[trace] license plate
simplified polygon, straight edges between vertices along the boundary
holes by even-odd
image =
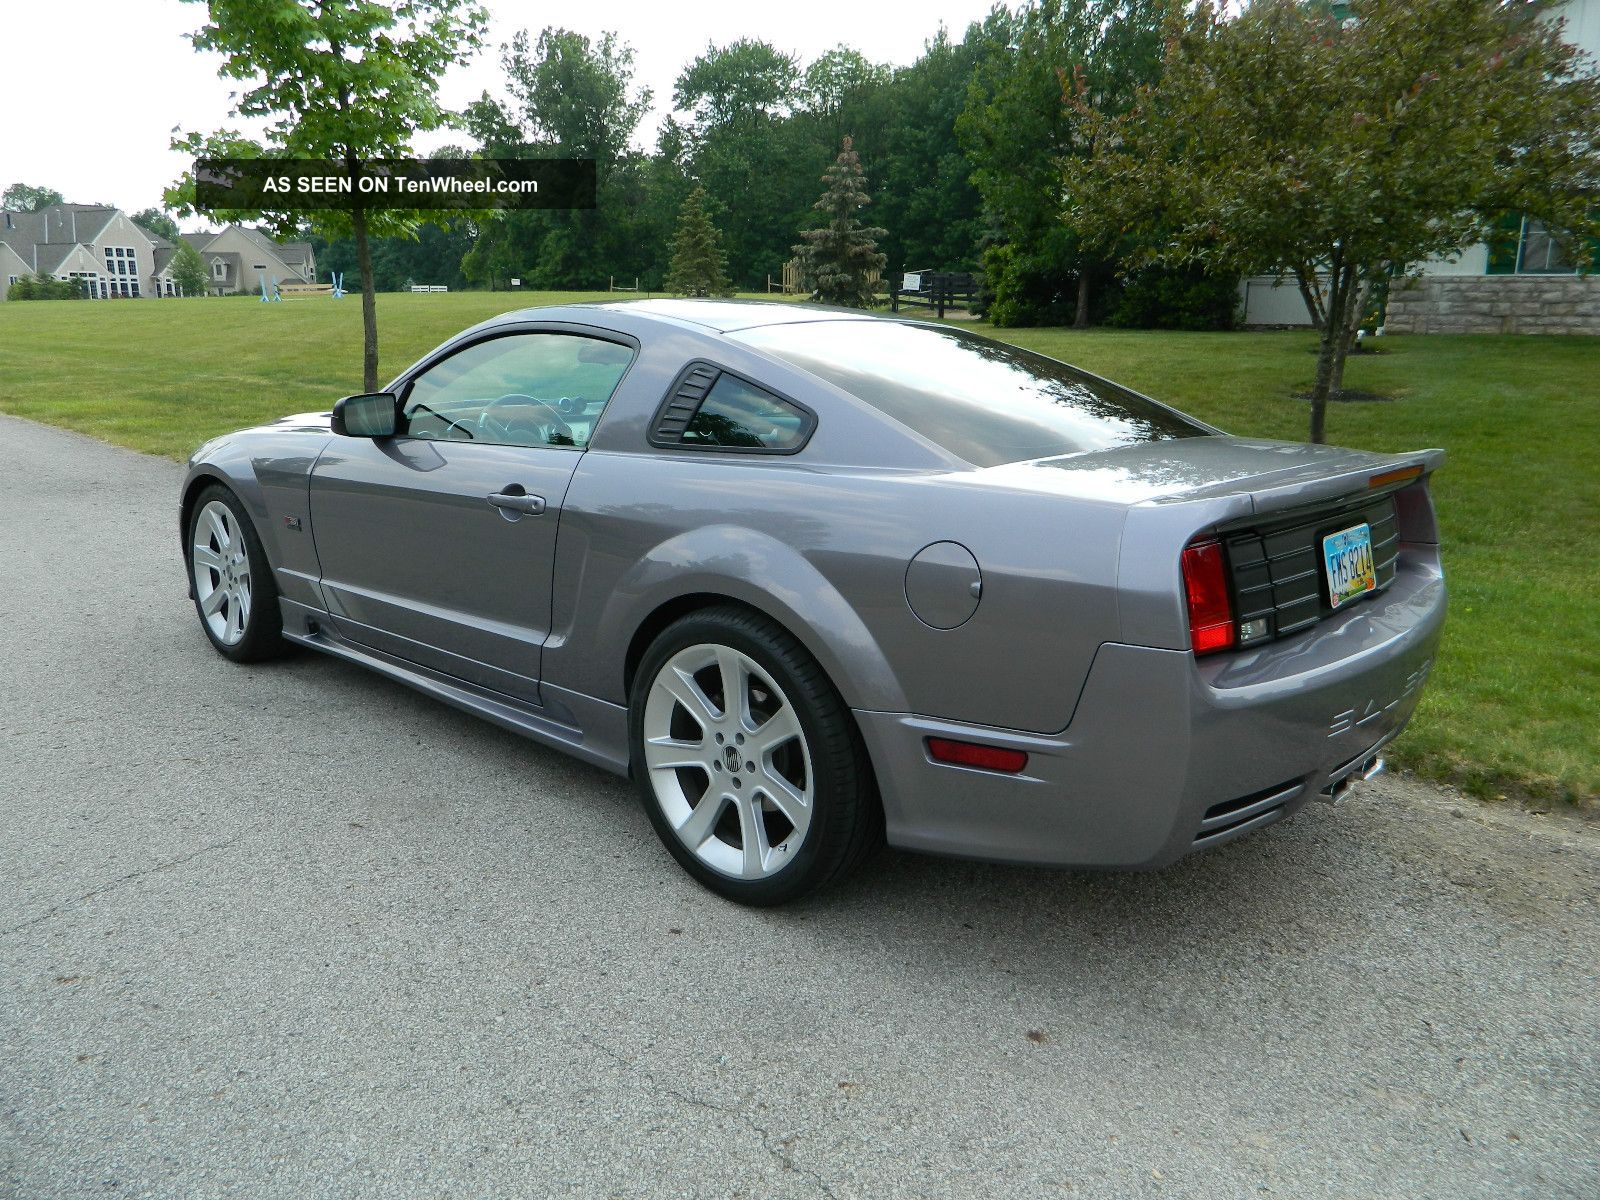
[[[1371,543],[1370,525],[1364,523],[1323,537],[1323,548],[1330,606],[1336,610],[1341,604],[1376,589],[1377,583]]]

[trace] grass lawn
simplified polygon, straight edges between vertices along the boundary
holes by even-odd
[[[1351,360],[1346,386],[1396,397],[1394,402],[1337,405],[1329,416],[1330,441],[1386,451],[1442,445],[1451,457],[1435,480],[1453,602],[1445,646],[1418,716],[1393,755],[1404,765],[1488,796],[1512,792],[1591,803],[1600,795],[1600,344],[1597,338],[1415,337],[1389,340],[1384,353]],[[55,302],[0,304],[0,409],[178,460],[208,436],[283,413],[320,408],[360,387],[360,305],[354,296],[336,303],[317,297],[264,306],[251,299],[98,304]],[[1204,334],[983,329],[1127,383],[1240,435],[1303,438],[1308,406],[1290,397],[1311,383],[1313,338],[1300,333]],[[379,297],[381,376],[386,379],[454,332],[506,309],[604,294],[451,294]]]

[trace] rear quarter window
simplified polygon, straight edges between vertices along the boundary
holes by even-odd
[[[691,364],[680,376],[657,418],[650,441],[659,446],[780,454],[791,454],[802,448],[816,424],[815,416],[807,409],[712,364],[701,362]]]
[[[864,401],[940,447],[980,467],[1109,448],[1130,443],[1211,434],[1210,428],[1158,403],[1045,356],[958,330],[881,320],[807,322],[745,329],[728,335],[816,375]]]

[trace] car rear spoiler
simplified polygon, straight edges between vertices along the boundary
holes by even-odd
[[[1325,465],[1292,468],[1261,479],[1245,479],[1188,494],[1183,500],[1205,499],[1210,495],[1248,493],[1252,514],[1256,516],[1357,497],[1379,489],[1397,490],[1428,476],[1442,464],[1445,458],[1445,450],[1433,448],[1404,454],[1375,456],[1349,469],[1329,471]]]

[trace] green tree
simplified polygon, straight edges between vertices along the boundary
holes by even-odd
[[[704,128],[723,126],[748,126],[788,114],[797,98],[801,72],[795,58],[758,39],[741,39],[722,47],[709,44],[706,53],[689,64],[675,82],[674,108],[690,113],[695,123]]]
[[[650,258],[638,274],[642,285],[650,290],[662,289],[669,262],[663,263],[660,248],[672,244],[683,204],[696,185],[688,174],[685,130],[668,114],[658,132],[656,149],[643,164],[641,177],[638,181],[639,202],[634,229],[638,242],[650,252]]]
[[[464,62],[479,45],[488,15],[472,0],[403,0],[387,5],[368,0],[186,0],[207,3],[209,20],[192,38],[196,49],[223,55],[222,75],[248,84],[235,103],[234,115],[268,120],[266,145],[256,146],[226,130],[205,139],[193,134],[175,141],[173,147],[198,155],[304,158],[341,162],[353,177],[369,160],[407,157],[414,134],[443,126],[447,115],[438,103],[438,81],[449,66]],[[378,350],[371,238],[379,234],[411,236],[420,221],[416,212],[356,208],[349,212],[318,212],[313,223],[327,233],[349,232],[355,242],[363,295],[363,388],[370,392],[378,387]],[[299,224],[293,213],[216,213],[229,220],[263,217],[279,229]],[[182,212],[193,208],[193,179],[168,190],[168,204]]]
[[[1600,185],[1600,77],[1535,4],[1490,0],[1355,0],[1339,12],[1290,0],[1260,0],[1231,22],[1205,3],[1173,22],[1164,77],[1127,115],[1083,107],[1097,150],[1068,175],[1069,223],[1107,235],[1134,226],[1162,234],[1150,255],[1169,264],[1219,265],[1244,273],[1287,272],[1296,279],[1322,336],[1309,418],[1311,441],[1325,440],[1327,401],[1341,387],[1344,360],[1371,289],[1405,266],[1493,239],[1502,213],[1516,211],[1534,214],[1575,249],[1600,232],[1594,197]]]
[[[130,218],[133,223],[146,231],[176,243],[180,237],[179,227],[172,217],[160,209],[151,206],[134,214]]]
[[[849,120],[874,95],[888,85],[892,77],[891,68],[871,62],[853,48],[840,45],[823,54],[804,70],[801,89],[805,110],[815,119],[823,134],[824,144],[830,147],[838,145],[850,127]]]
[[[633,49],[611,32],[592,38],[564,29],[547,26],[534,42],[526,31],[517,33],[503,49],[502,60],[514,105],[507,109],[485,96],[469,113],[468,125],[484,137],[485,151],[521,155],[591,158],[596,162],[596,208],[589,210],[502,213],[483,222],[471,266],[480,279],[509,274],[526,275],[535,286],[554,288],[592,287],[609,276],[632,278],[651,260],[651,247],[635,235],[645,164],[630,142],[651,100],[650,90],[633,87]]]
[[[0,209],[25,212],[31,212],[65,202],[60,191],[44,187],[34,187],[19,182],[9,186],[0,197]]]
[[[863,96],[850,118],[857,133],[857,145],[875,163],[873,192],[876,217],[889,232],[880,244],[893,270],[959,270],[977,268],[982,230],[982,198],[971,180],[974,166],[962,149],[955,128],[966,102],[968,82],[996,49],[995,27],[1007,18],[1001,9],[981,24],[972,24],[958,42],[942,27],[913,64],[897,70],[878,96]],[[838,141],[828,143],[830,153]]]
[[[179,237],[174,239],[177,247],[169,265],[173,279],[182,294],[188,298],[207,295],[208,278],[205,265],[198,251],[188,242]]]
[[[748,285],[782,268],[795,229],[809,204],[807,179],[829,156],[792,117],[802,98],[798,61],[764,42],[744,39],[722,47],[711,47],[680,74],[674,92],[674,107],[687,116],[682,128],[687,173],[716,197],[725,214],[722,227],[731,277]]]
[[[680,212],[678,228],[674,239],[671,265],[664,285],[667,291],[694,297],[727,296],[733,294],[726,275],[726,257],[721,247],[721,238],[705,209],[706,193],[702,187],[695,187],[684,202]]]
[[[1094,281],[1107,277],[1119,238],[1061,221],[1063,165],[1092,152],[1092,138],[1071,98],[1075,96],[1111,114],[1131,106],[1140,86],[1154,82],[1161,70],[1163,19],[1174,9],[1170,0],[1036,0],[1006,22],[991,22],[987,34],[1005,45],[985,55],[972,79],[967,106],[956,126],[974,167],[973,176],[997,232],[998,247],[988,260],[991,287],[997,292],[996,319],[1008,324],[1048,320],[1071,310],[1077,328],[1089,324]]]
[[[813,290],[813,298],[825,303],[867,308],[873,301],[873,286],[868,277],[883,270],[887,258],[877,250],[877,240],[885,235],[885,229],[862,226],[857,213],[870,202],[866,180],[851,138],[846,136],[836,161],[822,176],[827,188],[813,208],[825,215],[825,223],[818,228],[801,231],[803,242],[793,248],[801,263],[801,274]]]
[[[436,284],[460,291],[464,281],[460,265],[471,244],[469,231],[459,222],[446,227],[429,221],[418,224],[409,236],[373,237],[371,247],[375,291],[381,292],[405,291],[411,284]],[[309,237],[325,280],[329,271],[348,275],[356,270],[357,255],[354,239],[348,236],[330,238],[314,233]],[[465,157],[453,153],[439,157]]]

